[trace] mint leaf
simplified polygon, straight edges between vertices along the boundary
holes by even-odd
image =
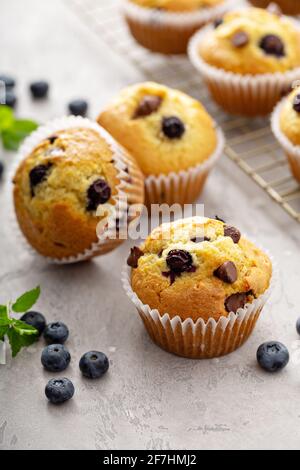
[[[9,128],[13,125],[14,121],[14,117],[13,112],[11,108],[5,105],[1,105],[0,108],[0,131],[3,131]]]
[[[1,326],[0,324],[0,341],[4,341],[5,337],[5,335],[6,335],[9,328],[9,326],[8,325],[4,326]]]
[[[37,335],[38,333],[37,329],[30,325],[20,320],[18,320],[12,319],[12,327],[21,335]]]
[[[11,348],[12,352],[12,357],[16,357],[16,356],[23,347],[27,347],[34,343],[38,337],[36,329],[36,334],[20,334],[21,329],[15,329],[15,327],[11,327],[13,328],[8,329],[7,334]]]
[[[14,120],[12,124],[2,132],[2,140],[4,148],[8,150],[18,150],[21,143],[24,139],[26,137],[37,128],[37,124],[33,121],[29,120]]]
[[[0,323],[3,320],[8,320],[7,308],[8,307],[4,305],[0,305]]]
[[[22,313],[28,311],[35,304],[38,299],[40,295],[40,288],[39,286],[32,290],[27,292],[17,299],[15,303],[12,306],[12,310],[17,313]]]

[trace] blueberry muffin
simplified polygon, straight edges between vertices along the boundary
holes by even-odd
[[[105,204],[116,205],[120,194],[120,184],[128,197],[128,203],[143,202],[143,176],[132,158],[102,130],[95,124],[88,125],[87,120],[80,120],[78,126],[63,128],[47,135],[47,134],[37,142],[19,166],[14,178],[14,202],[17,219],[21,229],[28,242],[37,252],[46,257],[67,262],[85,259],[112,250],[120,240],[113,240],[107,243],[100,243],[96,231],[98,224],[104,216],[97,216],[98,207]],[[123,177],[115,159],[121,160],[124,166]],[[40,136],[41,130],[35,135]]]
[[[122,91],[106,108],[99,116],[98,121],[118,141],[134,156],[146,178],[146,200],[155,203],[171,202],[185,203],[195,200],[202,188],[211,167],[222,151],[223,143],[222,135],[216,128],[214,121],[206,111],[200,102],[181,92],[152,82],[148,82],[129,87]],[[170,194],[168,190],[168,181],[173,174],[172,188],[177,184],[178,189],[177,194]],[[185,184],[181,180],[183,171],[185,179],[189,173],[193,174],[190,179],[194,178],[192,182],[187,179]]]
[[[299,0],[276,0],[275,2],[271,2],[271,0],[250,0],[253,5],[257,7],[267,8],[271,4],[276,4],[280,8],[282,12],[288,15],[296,15],[300,14],[300,4]]]
[[[247,339],[254,326],[265,300],[265,295],[269,288],[272,276],[272,265],[268,256],[243,236],[237,228],[216,220],[196,217],[162,225],[153,231],[142,246],[133,248],[127,262],[131,270],[129,277],[130,287],[143,306],[148,306],[148,311],[144,308],[142,317],[150,334],[155,341],[166,349],[185,355],[183,350],[173,350],[174,344],[182,342],[193,356],[202,357],[223,354],[234,349]],[[175,342],[170,332],[169,340],[161,339],[161,323],[154,328],[152,311],[158,311],[160,318],[167,314],[171,321],[179,317],[181,326],[188,321],[195,325],[201,323],[201,344],[193,347],[193,338],[185,336],[183,329]],[[212,321],[229,328],[225,343],[220,344],[219,329],[215,338],[203,331],[203,325],[209,325]],[[244,321],[248,324],[239,324],[239,329],[229,327],[228,318]]]
[[[179,54],[186,53],[187,45],[190,38],[195,32],[204,25],[219,18],[230,6],[233,0],[123,0],[125,17],[131,33],[138,43],[152,51],[167,54]]]
[[[300,59],[300,30],[288,19],[275,13],[257,8],[246,8],[226,13],[221,21],[214,27],[194,37],[190,47],[190,56],[194,64],[204,76],[216,101],[224,107],[228,112],[253,115],[266,114],[270,112],[290,84],[299,75]]]

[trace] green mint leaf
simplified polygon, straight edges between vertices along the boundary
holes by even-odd
[[[0,323],[3,320],[8,320],[7,308],[8,307],[4,305],[0,305]]]
[[[9,325],[3,325],[3,327],[0,323],[0,341],[4,341],[5,338],[5,334],[6,335],[9,328]]]
[[[13,112],[11,108],[5,105],[0,105],[0,131],[4,131],[12,126],[14,122],[14,117]]]
[[[12,327],[21,335],[37,335],[38,333],[37,329],[30,325],[20,320],[18,320],[12,319]]]
[[[14,120],[10,127],[2,131],[2,139],[3,145],[5,149],[14,151],[17,150],[24,139],[35,130],[38,126],[36,122],[29,120]]]
[[[30,291],[27,292],[17,299],[16,301],[12,306],[12,310],[17,313],[22,313],[27,311],[31,309],[31,307],[35,304],[38,299],[40,295],[40,288],[39,286],[34,289]]]
[[[23,347],[27,347],[31,345],[35,342],[37,338],[37,334],[20,334],[20,331],[24,331],[14,327],[12,327],[7,330],[7,334],[11,348],[12,352],[12,356],[14,359],[19,352]]]

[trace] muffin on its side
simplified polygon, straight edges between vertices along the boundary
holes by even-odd
[[[20,164],[14,178],[14,201],[16,214],[19,225],[29,244],[39,253],[45,257],[62,262],[73,262],[87,259],[111,250],[122,241],[118,239],[99,242],[96,231],[97,226],[104,216],[97,217],[97,210],[100,205],[108,204],[117,207],[121,193],[128,195],[129,203],[143,203],[143,177],[134,160],[102,129],[96,124],[80,118],[71,118],[62,120],[63,127],[53,126],[38,129],[24,145],[26,156]],[[127,171],[122,170],[120,165],[127,166]]]
[[[140,45],[152,51],[167,54],[181,54],[186,53],[187,45],[190,38],[195,32],[204,25],[221,17],[230,7],[233,2],[232,0],[123,0],[123,6],[125,17],[132,35]]]
[[[277,1],[273,2],[270,0],[250,0],[253,5],[257,7],[266,8],[272,3],[274,3],[278,5],[282,11],[284,13],[288,15],[296,15],[300,14],[300,4],[299,0],[275,0]]]
[[[234,114],[257,115],[264,115],[270,113],[291,83],[299,77],[300,69],[300,29],[289,19],[259,8],[243,8],[224,15],[223,20],[216,28],[209,28],[196,34],[192,40],[189,49],[190,57],[193,63],[203,76],[208,85],[214,99],[226,110]]]
[[[240,234],[238,229],[217,220],[196,217],[162,225],[153,231],[141,247],[132,249],[128,262],[130,269],[124,284],[128,294],[136,305],[150,335],[157,344],[171,352],[188,357],[214,357],[229,353],[244,343],[251,333],[266,300],[272,276],[272,264],[267,255]]]
[[[123,90],[117,98],[110,103],[99,116],[98,122],[120,142],[135,158],[146,178],[146,203],[186,203],[194,201],[202,189],[209,171],[222,152],[224,143],[221,131],[217,129],[215,124],[200,102],[179,91],[152,82],[148,82],[129,87]]]
[[[274,111],[271,121],[273,133],[284,150],[288,159],[292,173],[296,179],[300,182],[300,88],[297,87],[285,98],[281,101]]]

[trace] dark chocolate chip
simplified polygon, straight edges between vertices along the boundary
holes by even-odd
[[[214,25],[215,29],[219,27],[219,26],[223,24],[223,18],[220,18],[214,21]]]
[[[100,178],[95,181],[94,182],[89,188],[87,192],[87,197],[88,201],[87,208],[88,211],[95,211],[100,204],[104,204],[105,203],[110,199],[111,195],[111,189],[107,182],[104,180]]]
[[[231,41],[234,47],[239,48],[246,46],[249,42],[249,37],[247,33],[243,31],[238,31],[240,32],[237,32],[232,36]]]
[[[232,284],[237,281],[238,276],[237,269],[234,263],[230,261],[227,261],[217,268],[214,272],[214,276],[215,276],[224,282],[231,284]]]
[[[54,143],[58,137],[57,135],[52,135],[54,136],[50,136],[48,139],[48,140],[52,146],[53,143],[54,145]]]
[[[273,55],[277,57],[281,57],[285,56],[285,47],[283,42],[280,37],[276,36],[278,35],[268,34],[262,38],[259,44],[259,47],[264,50],[265,53],[269,55]]]
[[[293,104],[293,109],[298,113],[300,113],[300,94],[298,94],[294,97]]]
[[[193,263],[193,261],[192,257],[190,253],[184,250],[180,250],[176,249],[175,250],[171,250],[168,254],[166,261],[168,266],[171,270],[172,271],[176,273],[180,273],[184,272],[188,270],[192,267]]]
[[[139,258],[143,256],[145,254],[137,247],[133,247],[127,260],[128,267],[129,266],[133,268],[137,268],[138,266],[138,262]]]
[[[162,123],[162,131],[167,138],[172,139],[180,139],[184,133],[185,131],[185,127],[183,123],[178,117],[172,116],[170,117],[164,117]]]
[[[232,239],[235,244],[239,243],[241,236],[241,234],[239,230],[233,226],[225,225],[224,230],[224,236],[232,238]]]
[[[232,312],[236,313],[239,308],[243,308],[247,302],[248,300],[248,296],[252,294],[251,291],[250,292],[242,293],[237,293],[230,296],[225,300],[225,308],[228,313]]]
[[[29,176],[31,191],[33,197],[34,195],[34,188],[46,179],[50,168],[53,165],[51,163],[44,165],[42,164],[35,167],[30,171]]]
[[[162,102],[162,101],[161,97],[153,95],[145,95],[141,100],[137,108],[133,117],[134,119],[142,117],[145,117],[150,115],[158,110]]]

